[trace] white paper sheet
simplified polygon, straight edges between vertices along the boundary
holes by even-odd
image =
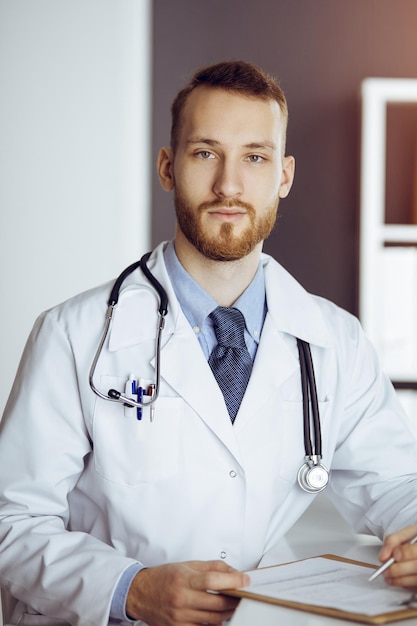
[[[251,585],[243,590],[264,596],[306,604],[330,608],[372,616],[396,611],[408,608],[417,608],[417,604],[412,603],[413,594],[404,590],[392,588],[386,585],[381,577],[372,582],[367,581],[373,570],[366,567],[336,560],[318,557],[288,564],[247,572],[251,579]]]

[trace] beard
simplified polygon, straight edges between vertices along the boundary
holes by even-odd
[[[187,239],[202,255],[211,260],[218,261],[235,261],[247,256],[257,245],[269,236],[275,224],[276,220],[279,198],[264,210],[262,216],[257,219],[255,210],[252,205],[238,200],[228,201],[219,201],[202,203],[197,210],[192,209],[181,195],[175,189],[174,201],[179,228]],[[207,234],[203,225],[203,214],[209,209],[221,208],[222,207],[239,207],[245,209],[250,222],[247,228],[240,234],[235,234],[235,225],[229,222],[221,224],[219,231],[213,236]]]

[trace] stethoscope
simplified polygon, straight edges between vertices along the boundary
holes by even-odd
[[[128,407],[142,408],[154,404],[158,398],[160,389],[160,371],[161,339],[166,317],[168,310],[168,299],[166,291],[148,268],[147,263],[151,253],[144,254],[140,260],[127,267],[116,280],[113,286],[107,304],[104,330],[92,363],[89,374],[89,383],[92,390],[101,399],[120,403]],[[155,349],[155,379],[154,392],[148,400],[140,402],[113,388],[108,390],[107,394],[101,392],[94,384],[94,375],[111,326],[114,311],[118,303],[121,287],[126,278],[139,267],[153,287],[158,301],[158,312],[157,331]],[[297,338],[300,365],[303,403],[303,427],[305,454],[304,462],[300,468],[297,477],[300,487],[305,491],[313,494],[324,490],[329,480],[329,472],[322,462],[322,446],[320,420],[315,378],[312,358],[309,343]],[[311,435],[312,427],[314,432],[314,446]]]

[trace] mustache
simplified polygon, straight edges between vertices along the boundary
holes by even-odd
[[[250,204],[245,202],[238,199],[227,199],[223,200],[218,200],[207,202],[202,203],[199,207],[199,212],[209,209],[232,208],[234,207],[243,208],[251,215],[255,214],[255,208]]]

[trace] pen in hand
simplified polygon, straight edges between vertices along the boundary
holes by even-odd
[[[374,580],[391,566],[395,561],[396,560],[392,557],[389,559],[373,572],[373,573],[368,579],[368,581],[372,582]],[[406,543],[413,544],[417,542],[417,535],[416,535],[408,542]]]

